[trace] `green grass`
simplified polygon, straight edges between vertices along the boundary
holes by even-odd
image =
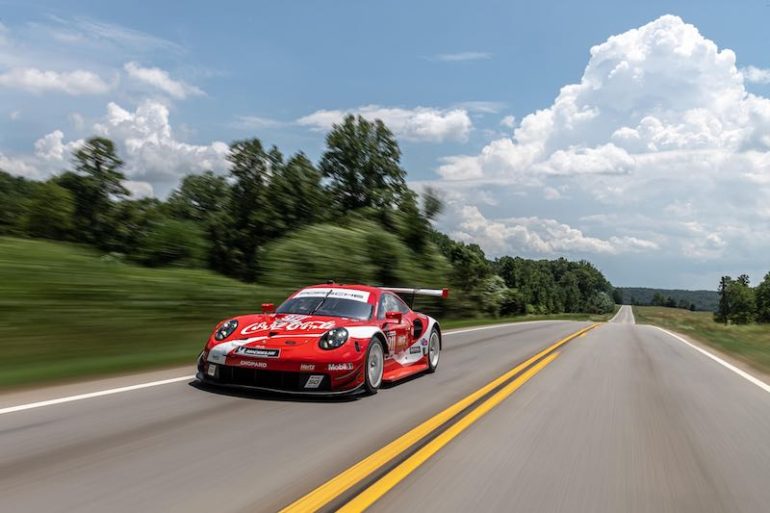
[[[290,291],[245,284],[208,271],[170,268],[152,269],[130,264],[80,245],[0,237],[0,350],[3,358],[0,376],[0,389],[49,382],[58,382],[119,373],[193,363],[207,336],[219,320],[236,314],[258,311],[262,302],[280,303]],[[492,323],[561,318],[580,320],[590,319],[583,315],[529,316],[513,318],[452,320],[442,324],[448,328]]]
[[[659,307],[633,307],[637,323],[644,324],[654,324],[684,334],[713,347],[742,361],[765,373],[770,373],[770,325],[725,325],[714,322],[712,312],[692,312],[680,309]]]
[[[177,269],[151,269],[124,263],[77,245],[0,237],[0,350],[3,356],[3,369],[0,373],[0,388],[49,381],[57,381],[182,364],[191,364],[216,322],[233,314],[257,311],[263,301],[281,301],[287,292],[249,285],[203,270]]]

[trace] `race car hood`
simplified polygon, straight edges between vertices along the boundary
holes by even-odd
[[[267,315],[251,315],[238,318],[239,323],[238,330],[229,338],[267,338],[291,336],[299,338],[312,337],[316,338],[339,324],[344,324],[341,319],[333,317],[312,316],[291,314],[269,314]]]

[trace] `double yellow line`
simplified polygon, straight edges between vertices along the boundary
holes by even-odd
[[[349,513],[363,511],[386,493],[455,437],[505,399],[557,357],[557,348],[595,328],[599,324],[593,324],[558,341],[466,397],[462,399],[383,447],[283,509],[281,513],[314,512],[327,505],[417,443],[425,438],[474,403],[519,374],[518,376],[432,440],[360,493],[337,511]]]

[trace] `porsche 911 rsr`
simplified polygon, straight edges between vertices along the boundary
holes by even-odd
[[[331,283],[307,287],[296,292],[276,309],[272,304],[263,304],[262,313],[239,316],[221,322],[212,333],[199,357],[197,379],[210,384],[248,387],[271,391],[311,394],[341,394],[359,391],[375,394],[383,382],[393,382],[421,372],[435,372],[439,361],[442,342],[440,324],[431,317],[414,311],[396,294],[403,293],[447,297],[447,290],[381,288],[362,285],[345,285]]]

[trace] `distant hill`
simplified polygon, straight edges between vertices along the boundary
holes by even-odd
[[[619,287],[615,289],[622,293],[624,304],[628,304],[651,305],[655,293],[660,293],[666,298],[672,297],[677,304],[683,301],[689,304],[694,304],[696,309],[700,311],[715,311],[718,304],[718,294],[716,291],[704,290],[689,290],[667,289],[644,288],[638,287]]]

